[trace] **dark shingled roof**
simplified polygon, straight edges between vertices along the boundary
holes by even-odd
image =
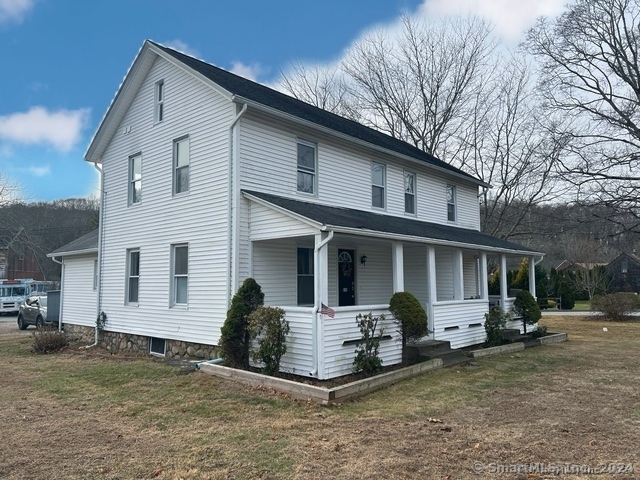
[[[98,229],[97,229],[75,240],[47,255],[48,256],[59,256],[95,250],[97,253],[98,245]]]
[[[477,184],[480,180],[405,142],[351,120],[342,117],[304,102],[260,84],[234,74],[212,65],[151,41],[148,41],[152,44],[220,86],[232,94],[291,115],[343,134],[412,158],[423,161],[428,164],[450,171],[463,176]]]
[[[335,207],[300,201],[261,192],[242,190],[246,193],[289,211],[330,227],[343,227],[437,240],[477,246],[492,249],[501,249],[527,253],[541,253],[531,249],[478,231],[406,218],[347,208]]]

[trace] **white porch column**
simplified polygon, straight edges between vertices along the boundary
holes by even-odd
[[[454,251],[453,258],[453,280],[454,300],[464,300],[464,283],[463,260],[463,254],[462,250],[458,249]]]
[[[488,282],[487,259],[487,255],[485,252],[481,252],[479,259],[479,271],[478,280],[480,284],[479,289],[480,298],[485,301],[488,301]]]
[[[435,339],[435,331],[434,304],[437,300],[436,267],[435,247],[429,245],[427,248],[426,268],[427,280],[427,312],[429,329],[433,334]]]
[[[531,256],[528,260],[529,272],[529,290],[531,294],[534,298],[537,298],[536,293],[536,287],[535,264],[535,257]]]
[[[316,254],[314,257],[314,303],[317,309],[314,313],[315,315],[315,326],[312,330],[313,339],[312,340],[315,347],[315,364],[317,367],[317,377],[320,379],[326,379],[325,362],[324,321],[323,316],[320,312],[322,304],[328,305],[328,242],[318,248],[323,241],[327,239],[328,234],[325,231],[315,235],[315,246]]]
[[[500,302],[501,310],[505,313],[507,313],[506,307],[506,303],[508,296],[507,273],[507,263],[505,254],[501,254],[500,257]]]
[[[404,272],[403,249],[403,242],[392,242],[392,257],[393,279],[393,292],[404,292]]]

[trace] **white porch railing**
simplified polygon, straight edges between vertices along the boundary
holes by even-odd
[[[382,328],[383,337],[392,337],[381,340],[380,344],[379,355],[383,362],[383,366],[389,366],[402,362],[402,345],[396,326],[388,309],[388,305],[358,305],[360,306],[340,307],[335,308],[335,317],[322,316],[320,332],[324,332],[324,372],[319,372],[320,378],[328,379],[352,373],[353,363],[357,346],[354,342],[363,338],[356,324],[356,317],[359,313],[366,314],[370,312],[375,316],[385,315],[385,321],[378,323],[378,334]]]
[[[308,377],[310,372],[314,369],[312,320],[313,312],[313,308],[305,307],[281,307],[286,311],[285,318],[289,323],[291,329],[286,339],[287,351],[281,360],[281,370],[299,375]]]
[[[484,342],[486,338],[486,333],[484,327],[485,315],[489,310],[489,302],[484,300],[466,300],[462,301],[456,301],[436,302],[433,306],[434,317],[433,321],[434,337],[437,340],[451,341],[451,348],[458,348]]]

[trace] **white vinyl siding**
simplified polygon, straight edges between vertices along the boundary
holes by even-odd
[[[436,273],[437,295],[437,301],[449,301],[454,299],[454,288],[453,284],[454,278],[453,266],[454,258],[453,260],[454,250],[443,248],[436,248]]]
[[[80,256],[64,257],[64,276],[62,280],[63,285],[61,302],[63,306],[62,311],[62,320],[63,324],[69,324],[86,326],[91,327],[95,326],[97,311],[97,292],[93,288],[93,280],[95,277],[95,270],[97,262],[96,255],[88,255],[86,256]]]
[[[450,304],[434,305],[434,314],[435,318],[434,327],[434,336],[436,340],[451,341],[451,348],[459,348],[484,342],[486,338],[486,333],[483,327],[485,319],[484,315],[488,312],[488,303],[480,300],[473,300],[469,301],[457,302]]]
[[[307,224],[281,213],[275,211],[271,208],[252,202],[249,207],[251,219],[250,224],[250,240],[260,240],[282,238],[284,231],[287,237],[295,237],[313,235],[319,231]]]
[[[296,241],[289,239],[257,242],[253,246],[253,277],[262,288],[265,297],[264,302],[266,306],[295,306],[297,302],[297,275],[296,250],[297,246]]]
[[[479,260],[475,255],[469,252],[463,252],[463,274],[464,298],[467,299],[478,297],[480,292],[479,287]]]
[[[422,246],[405,246],[403,254],[404,268],[404,276],[405,290],[413,294],[420,302],[424,309],[426,308],[427,300],[427,268],[426,264],[427,252],[426,247]]]
[[[130,157],[129,162],[129,205],[141,202],[142,180],[142,155],[138,154]]]
[[[122,125],[134,125],[129,134],[113,136],[103,156],[105,203],[103,230],[103,246],[101,307],[109,316],[107,329],[125,333],[212,345],[217,343],[228,307],[226,302],[227,280],[227,252],[229,127],[235,112],[234,106],[208,86],[162,59],[157,59],[122,121]],[[171,274],[171,245],[189,244],[189,307],[187,319],[183,308],[170,308]],[[126,269],[124,251],[133,245],[138,246],[143,254],[143,280],[140,284],[138,309],[132,309],[122,304]],[[182,138],[189,134],[189,194],[172,197],[173,181],[173,140]],[[144,152],[144,200],[135,208],[127,208],[127,158],[133,152]],[[171,113],[159,124],[152,123],[153,91],[156,82],[162,78],[171,87]],[[91,313],[91,325],[95,325],[95,308]]]

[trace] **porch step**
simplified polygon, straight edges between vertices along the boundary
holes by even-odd
[[[502,339],[505,340],[512,342],[515,341],[522,341],[520,340],[514,340],[517,338],[522,335],[521,334],[519,329],[503,329],[501,333],[502,333]]]
[[[424,361],[436,358],[440,358],[443,362],[443,366],[448,366],[467,362],[471,360],[464,351],[457,349],[451,349],[449,341],[429,340],[407,345],[409,359],[415,361]]]

